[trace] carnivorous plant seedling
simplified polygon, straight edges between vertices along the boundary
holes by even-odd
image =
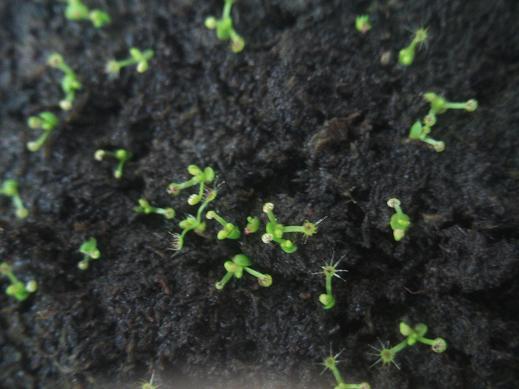
[[[206,213],[206,218],[210,220],[215,220],[223,227],[217,234],[217,239],[221,240],[228,239],[235,240],[240,238],[241,234],[240,229],[235,225],[227,221],[222,217],[215,212],[216,211],[211,210]]]
[[[390,225],[393,231],[393,234],[395,241],[399,241],[404,238],[405,234],[407,230],[410,226],[410,220],[409,216],[402,211],[401,207],[401,203],[399,199],[395,198],[392,198],[387,201],[387,205],[392,208],[395,209],[395,213],[391,217],[390,221]]]
[[[231,40],[231,50],[235,53],[241,52],[245,45],[245,41],[235,30],[233,26],[233,22],[231,13],[233,4],[235,3],[235,0],[224,0],[224,6],[222,16],[219,20],[213,16],[207,17],[205,21],[205,27],[212,30],[215,29],[217,37],[222,41]]]
[[[356,30],[363,34],[367,33],[372,27],[372,26],[369,19],[369,15],[360,15],[356,17],[355,22],[355,26]]]
[[[444,151],[445,147],[445,142],[436,140],[429,136],[433,125],[436,123],[436,119],[434,115],[427,115],[424,119],[423,123],[418,119],[412,126],[408,135],[409,139],[421,141],[427,144],[431,145],[436,152],[440,152]]]
[[[123,170],[126,163],[132,156],[130,152],[124,149],[118,149],[113,152],[101,149],[98,149],[95,153],[94,158],[98,161],[103,161],[104,158],[108,156],[108,157],[115,158],[118,162],[115,169],[113,174],[116,179],[120,179],[123,174]]]
[[[474,112],[478,107],[478,102],[474,99],[470,99],[465,102],[451,102],[447,101],[444,97],[440,96],[433,92],[426,92],[423,96],[424,100],[430,103],[430,114],[441,114],[445,112],[450,109],[459,109],[464,110],[468,112]]]
[[[21,219],[25,218],[29,215],[29,211],[25,207],[21,198],[19,194],[19,189],[17,181],[12,179],[6,179],[2,184],[0,188],[0,195],[6,196],[11,198],[14,206],[16,210],[15,212],[17,217]]]
[[[372,387],[368,383],[364,382],[359,384],[346,384],[337,366],[339,362],[338,359],[341,353],[335,355],[331,355],[325,359],[322,363],[324,367],[323,373],[326,369],[332,372],[337,383],[334,389],[369,389]]]
[[[167,191],[173,196],[179,195],[181,191],[192,187],[198,185],[198,194],[191,195],[188,199],[188,204],[192,205],[196,205],[202,200],[207,183],[208,184],[214,181],[215,177],[215,172],[211,167],[207,167],[204,169],[199,168],[197,165],[189,165],[187,169],[189,173],[193,176],[191,179],[184,182],[178,183],[173,183],[169,184]]]
[[[8,278],[10,283],[6,290],[6,294],[14,298],[19,301],[23,301],[27,299],[31,293],[33,293],[37,290],[38,286],[37,282],[34,279],[24,284],[23,282],[19,281],[12,271],[12,267],[5,262],[0,263],[0,274]]]
[[[65,10],[65,14],[66,18],[73,21],[77,21],[86,20],[91,22],[95,28],[100,28],[111,22],[109,14],[101,10],[97,9],[90,10],[81,0],[64,0],[67,2],[67,6]]]
[[[247,235],[255,233],[259,230],[260,224],[260,220],[258,217],[248,216],[247,219],[247,224],[244,230],[245,235]]]
[[[417,29],[413,38],[411,42],[408,46],[404,48],[399,51],[399,63],[404,66],[410,66],[414,61],[415,54],[417,46],[421,46],[426,42],[428,35],[426,27]]]
[[[27,143],[27,149],[32,152],[35,152],[41,149],[48,139],[57,125],[59,124],[59,120],[57,116],[51,112],[46,111],[38,114],[38,115],[29,117],[28,122],[28,126],[32,129],[36,130],[41,129],[43,133],[35,141],[31,141]]]
[[[175,210],[172,208],[160,208],[151,206],[148,200],[143,198],[138,199],[138,206],[134,208],[134,212],[148,215],[149,214],[154,214],[163,215],[167,219],[173,219],[175,216]]]
[[[92,237],[86,241],[80,246],[79,251],[83,255],[83,259],[78,264],[78,268],[81,270],[85,270],[89,268],[90,262],[92,260],[97,260],[101,257],[101,253],[97,247],[97,242],[95,238]]]
[[[129,66],[137,65],[137,73],[143,73],[147,71],[149,67],[149,61],[153,58],[154,54],[153,50],[149,49],[142,51],[134,47],[129,49],[130,57],[126,59],[117,61],[118,60],[111,60],[107,63],[106,68],[106,72],[113,77],[117,77],[122,69]]]
[[[343,272],[347,272],[347,270],[337,270],[337,267],[340,262],[340,260],[333,264],[333,260],[329,260],[331,261],[323,266],[322,267],[322,271],[316,274],[323,274],[325,278],[325,283],[326,293],[324,293],[319,296],[319,300],[322,305],[324,309],[330,309],[334,307],[336,302],[335,298],[332,292],[332,281],[333,277],[336,277],[342,279],[338,273]]]
[[[67,65],[61,55],[57,53],[54,53],[49,56],[48,61],[48,65],[54,68],[61,70],[64,74],[64,75],[61,81],[61,87],[66,97],[59,103],[62,110],[70,110],[74,101],[75,97],[76,91],[81,89],[82,86],[75,73],[70,66]]]
[[[229,281],[233,278],[241,279],[244,273],[245,272],[257,278],[259,285],[263,287],[268,287],[272,285],[272,278],[270,275],[261,273],[251,268],[251,263],[250,259],[246,256],[242,254],[237,254],[232,259],[225,262],[224,266],[227,272],[220,281],[215,284],[216,289],[222,290]]]

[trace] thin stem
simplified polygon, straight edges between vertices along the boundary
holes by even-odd
[[[216,284],[217,289],[223,289],[224,286],[230,281],[234,274],[234,273],[231,272],[227,272],[220,281],[219,280]]]
[[[225,0],[222,19],[227,19],[231,18],[231,14],[232,6],[234,2],[234,0]]]
[[[446,108],[449,109],[461,109],[465,110],[466,108],[466,103],[446,102],[445,105]]]
[[[330,296],[332,296],[332,281],[333,275],[329,273],[326,273],[325,278],[326,276],[326,294]]]
[[[244,267],[244,270],[251,275],[259,279],[261,279],[265,277],[266,275],[257,271],[253,269],[248,267]]]
[[[305,230],[303,226],[284,226],[283,228],[283,232],[290,233],[290,232],[303,233],[304,235],[305,231]]]

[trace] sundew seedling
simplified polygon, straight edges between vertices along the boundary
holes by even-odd
[[[426,27],[417,29],[411,42],[408,46],[404,48],[399,51],[399,63],[404,66],[410,66],[414,61],[415,53],[417,47],[424,45],[428,37],[428,33]]]
[[[330,262],[322,266],[322,271],[316,274],[324,275],[325,279],[325,285],[326,293],[324,293],[319,296],[319,300],[323,307],[323,308],[327,310],[332,308],[335,306],[336,300],[333,294],[332,289],[332,281],[334,277],[341,279],[343,278],[338,274],[342,272],[347,272],[347,270],[337,270],[337,267],[341,261],[340,258],[337,262],[333,263],[333,258]]]
[[[408,135],[409,139],[414,140],[421,141],[431,146],[437,152],[441,152],[445,150],[445,142],[436,140],[429,136],[430,133],[433,126],[436,122],[436,118],[431,115],[427,115],[424,119],[423,123],[418,119],[411,127]]]
[[[203,169],[200,168],[196,165],[189,165],[187,169],[192,178],[184,182],[178,183],[170,183],[167,190],[169,194],[173,196],[177,196],[184,190],[198,185],[198,193],[190,196],[188,200],[188,204],[195,205],[199,203],[203,198],[206,185],[214,181],[215,179],[215,172],[211,167],[207,167]]]
[[[223,227],[217,234],[217,239],[220,240],[228,239],[235,240],[241,238],[241,233],[239,228],[235,225],[229,222],[215,212],[215,211],[211,210],[206,213],[206,218],[209,220],[215,220]]]
[[[439,337],[434,339],[426,338],[425,336],[429,328],[424,323],[420,323],[414,326],[413,328],[404,322],[400,322],[400,334],[406,338],[403,341],[392,347],[382,345],[384,346],[380,349],[373,348],[378,352],[375,354],[378,358],[372,366],[381,363],[384,365],[394,364],[398,369],[399,367],[395,360],[398,353],[410,346],[420,343],[430,346],[432,351],[436,353],[443,353],[447,348],[447,344],[444,339]]]
[[[51,112],[47,111],[42,112],[35,116],[30,116],[27,123],[30,128],[34,130],[42,130],[41,134],[36,140],[28,142],[26,146],[29,151],[35,152],[41,149],[48,140],[54,129],[59,124],[59,120],[57,116]]]
[[[11,179],[6,179],[0,187],[0,195],[5,196],[11,198],[13,205],[15,209],[16,216],[20,219],[24,219],[28,217],[29,213],[22,200],[19,193],[18,181]]]
[[[75,99],[76,91],[80,90],[82,86],[75,73],[70,66],[67,65],[61,55],[57,53],[54,53],[49,56],[48,61],[48,65],[54,68],[61,70],[64,74],[64,75],[61,81],[61,87],[65,95],[65,98],[61,100],[59,104],[62,110],[70,110],[72,106]]]
[[[367,33],[372,27],[372,26],[369,19],[369,15],[360,15],[356,17],[355,22],[355,27],[357,31],[363,34]]]
[[[167,219],[173,219],[175,216],[175,210],[169,207],[167,208],[161,208],[152,206],[149,201],[144,198],[140,198],[138,201],[138,206],[135,207],[134,210],[136,213],[148,215],[151,214],[156,214],[164,216]]]
[[[285,226],[279,223],[273,212],[274,208],[274,204],[270,203],[265,203],[263,207],[263,212],[267,215],[268,221],[266,227],[266,232],[262,236],[262,241],[267,244],[273,242],[278,243],[283,251],[289,254],[295,252],[297,249],[297,245],[288,239],[284,239],[284,235],[287,233],[301,233],[307,238],[317,234],[317,226],[320,222],[312,223],[306,220],[302,226]]]
[[[255,233],[259,230],[260,226],[260,220],[258,217],[252,216],[248,216],[247,219],[247,224],[244,230],[245,235],[249,235]]]
[[[122,178],[123,174],[123,170],[126,163],[133,156],[130,152],[124,149],[118,149],[113,152],[101,149],[97,149],[93,157],[98,161],[103,161],[105,157],[115,158],[118,162],[114,170],[113,174],[116,179]]]
[[[68,20],[75,21],[90,21],[95,28],[100,28],[110,23],[111,21],[109,14],[101,10],[97,9],[90,10],[81,0],[64,0],[67,2],[67,6],[65,10],[65,16]]]
[[[272,285],[272,277],[268,274],[264,274],[257,271],[251,268],[251,263],[250,258],[242,254],[237,254],[232,259],[225,262],[224,266],[227,272],[220,281],[215,284],[216,289],[222,290],[225,286],[232,278],[240,279],[243,277],[244,271],[257,279],[259,285],[263,287],[268,287]]]
[[[402,211],[401,207],[401,203],[399,199],[395,198],[392,198],[387,201],[387,205],[395,210],[395,213],[391,216],[390,223],[390,227],[392,228],[395,241],[399,241],[403,239],[407,231],[410,226],[410,220],[409,216]]]
[[[244,49],[245,43],[244,39],[236,32],[233,26],[233,22],[231,13],[233,4],[235,3],[235,0],[224,0],[224,6],[222,16],[219,20],[213,16],[207,17],[205,21],[205,27],[211,30],[215,29],[218,39],[224,41],[230,40],[231,44],[230,48],[235,53],[241,52]]]
[[[478,102],[474,99],[470,99],[464,102],[451,102],[447,101],[444,97],[440,96],[433,92],[426,92],[423,96],[425,101],[429,102],[430,106],[430,114],[442,114],[451,109],[454,110],[464,110],[468,112],[474,112],[478,107]]]
[[[136,69],[138,73],[142,73],[146,72],[149,68],[149,61],[153,58],[154,54],[153,50],[149,49],[142,51],[137,48],[133,47],[129,49],[130,57],[126,59],[122,60],[110,60],[106,65],[105,69],[108,74],[113,77],[117,77],[122,69],[129,66],[137,65]]]
[[[338,359],[341,353],[335,355],[331,355],[325,359],[322,363],[324,367],[324,371],[329,370],[333,375],[335,379],[337,384],[333,389],[369,389],[372,387],[367,383],[365,382],[357,384],[347,384],[343,378],[337,366],[339,362]]]
[[[101,257],[101,253],[97,247],[97,242],[95,238],[92,237],[86,241],[80,246],[79,251],[83,255],[83,259],[77,265],[80,270],[88,270],[91,260],[97,260]]]
[[[7,277],[10,283],[6,290],[6,294],[14,298],[19,301],[24,301],[33,293],[38,289],[38,285],[36,281],[32,280],[26,283],[25,284],[16,277],[12,270],[12,268],[7,262],[2,262],[0,265],[0,275]]]

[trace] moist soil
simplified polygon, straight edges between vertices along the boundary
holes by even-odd
[[[24,221],[16,220],[8,198],[0,199],[0,259],[12,264],[21,280],[37,279],[40,290],[21,304],[5,295],[2,283],[0,322],[0,387],[5,388],[134,388],[154,374],[161,388],[333,388],[335,383],[330,372],[320,375],[322,358],[342,350],[340,369],[348,383],[367,381],[376,389],[519,388],[519,66],[519,4],[515,1],[445,1],[239,0],[233,10],[236,29],[247,40],[244,52],[235,55],[204,26],[205,16],[221,14],[221,0],[201,1],[87,1],[87,5],[108,10],[114,22],[98,31],[88,23],[66,21],[63,2],[4,0],[0,6],[0,152],[1,179],[16,178],[31,215]],[[217,225],[210,221],[205,236],[188,235],[183,251],[173,252],[171,233],[179,231],[177,222],[197,209],[185,203],[190,190],[173,199],[166,191],[168,183],[188,179],[187,165],[211,166],[218,172],[219,196],[211,207],[242,228],[248,215],[262,216],[263,202],[274,202],[276,216],[287,225],[323,219],[316,236],[297,240],[299,250],[291,255],[261,241],[259,232],[236,241],[216,239]],[[406,139],[410,125],[428,111],[421,94],[432,90],[454,101],[479,100],[477,112],[451,111],[439,117],[432,136],[447,143],[443,154]],[[401,321],[427,323],[430,337],[442,336],[448,343],[447,351],[438,355],[422,344],[399,353],[398,366],[370,367],[377,359],[370,354],[382,341],[394,345],[402,339],[397,327]],[[46,66],[47,56],[54,51],[61,52],[84,84],[70,113],[59,111],[61,73]],[[255,269],[273,275],[273,286],[262,289],[252,277],[232,281],[220,292],[213,286],[224,274],[223,262],[239,252],[250,256]],[[27,117],[46,109],[60,114],[61,123],[44,149],[36,154],[27,151],[24,144],[38,135],[26,126]],[[146,74],[125,68],[116,80],[102,72],[108,59],[126,57],[131,46],[156,50]],[[324,277],[313,274],[334,257],[345,281],[334,279],[335,308],[325,312],[317,298],[324,290]],[[416,27],[428,26],[430,39],[408,69],[397,65],[398,50],[407,45]],[[403,240],[395,243],[388,222],[392,212],[385,201],[398,196],[413,225]],[[113,161],[96,162],[92,156],[97,148],[116,149],[121,146],[134,153],[120,181],[112,178]],[[174,222],[157,216],[137,216],[132,210],[141,195],[158,205],[175,207],[178,216]],[[103,257],[84,272],[77,268],[79,244],[93,235],[98,241]],[[354,18],[361,13],[370,13],[374,28],[364,36],[354,29]]]

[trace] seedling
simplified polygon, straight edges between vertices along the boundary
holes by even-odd
[[[206,167],[204,170],[195,165],[189,165],[187,170],[193,177],[189,180],[184,182],[178,183],[173,183],[169,184],[167,191],[173,196],[179,195],[181,191],[192,187],[198,185],[198,194],[194,194],[190,196],[188,200],[188,204],[192,205],[196,205],[202,200],[207,183],[208,184],[214,181],[215,177],[215,171],[210,167]]]
[[[419,343],[425,344],[431,346],[431,350],[437,353],[443,353],[447,348],[447,342],[442,338],[430,339],[425,337],[429,327],[422,323],[417,324],[413,328],[404,322],[400,322],[400,332],[405,338],[403,341],[392,347],[384,346],[380,350],[376,349],[378,358],[376,362],[371,366],[373,366],[381,362],[384,365],[394,364],[398,369],[399,367],[395,360],[397,354],[404,349]]]
[[[149,61],[154,57],[154,51],[150,49],[142,51],[132,46],[129,51],[130,57],[126,59],[118,61],[116,60],[111,60],[107,63],[106,68],[106,72],[113,77],[117,77],[122,69],[127,66],[137,65],[137,72],[142,73],[146,72],[149,68]]]
[[[134,208],[134,212],[148,215],[149,214],[154,214],[163,215],[167,219],[173,219],[175,216],[175,210],[172,208],[160,208],[151,206],[148,200],[143,198],[138,199],[138,206]]]
[[[423,95],[424,100],[430,103],[430,111],[429,113],[434,115],[443,113],[450,109],[459,109],[464,110],[468,112],[474,112],[478,107],[478,102],[474,99],[470,99],[465,102],[448,102],[445,98],[438,95],[432,92],[428,92]]]
[[[241,279],[243,275],[244,271],[249,274],[257,278],[259,285],[263,287],[268,287],[272,285],[272,277],[267,274],[263,274],[251,268],[250,267],[251,263],[250,259],[246,256],[242,254],[237,254],[232,259],[225,262],[224,266],[227,272],[222,279],[215,284],[216,289],[222,290],[229,281],[233,278]]]
[[[372,27],[372,26],[369,19],[369,15],[360,15],[356,17],[355,22],[355,26],[356,30],[363,34],[367,33]]]
[[[0,188],[0,195],[6,196],[11,198],[16,211],[15,210],[16,215],[19,219],[23,219],[29,216],[29,211],[25,207],[21,198],[19,194],[19,190],[17,181],[12,179],[5,180]]]
[[[92,260],[98,260],[101,256],[101,254],[97,247],[97,243],[96,239],[92,237],[83,243],[80,247],[79,252],[83,254],[84,258],[78,264],[78,268],[81,270],[85,270],[89,268],[90,262]]]
[[[322,271],[316,274],[324,274],[325,278],[325,283],[326,293],[324,293],[319,296],[319,300],[322,305],[324,309],[328,310],[334,307],[336,302],[335,298],[332,292],[332,281],[333,277],[336,277],[342,279],[338,273],[347,272],[347,270],[337,270],[337,267],[341,260],[337,261],[334,265],[333,260],[329,260],[331,261],[323,266],[322,267]]]
[[[224,41],[231,40],[231,50],[235,53],[241,52],[244,49],[245,43],[244,39],[236,32],[233,26],[233,22],[231,13],[233,4],[235,3],[235,0],[224,0],[224,6],[221,20],[213,16],[207,17],[205,21],[205,27],[211,30],[215,29],[218,39]]]
[[[67,6],[65,11],[65,15],[68,20],[77,21],[86,20],[91,22],[95,28],[100,28],[111,22],[111,19],[108,13],[97,9],[90,10],[81,0],[67,0]]]
[[[368,383],[364,382],[359,384],[346,384],[337,366],[339,362],[338,359],[341,353],[335,355],[331,355],[325,359],[322,363],[324,367],[323,373],[326,369],[332,372],[337,383],[334,389],[369,389],[372,387]]]
[[[233,224],[228,222],[214,211],[211,210],[206,213],[206,218],[210,220],[215,220],[223,227],[217,234],[217,239],[221,240],[228,239],[234,240],[239,239],[241,235],[240,230],[237,226]]]
[[[94,158],[98,161],[103,161],[104,157],[109,157],[114,158],[118,160],[116,167],[113,174],[116,179],[120,179],[123,174],[123,170],[126,163],[133,155],[125,149],[118,149],[113,152],[108,151],[100,149],[95,152]]]
[[[396,198],[392,198],[387,201],[387,205],[395,210],[395,212],[392,216],[390,220],[390,225],[393,231],[393,234],[395,241],[399,241],[403,239],[407,230],[410,226],[410,219],[408,215],[403,212],[400,206],[401,204],[400,200]]]
[[[140,388],[141,389],[158,389],[159,387],[153,383],[154,379],[155,372],[153,372],[151,376],[149,381],[145,381],[141,383]]]
[[[410,66],[414,61],[415,54],[417,46],[421,46],[426,42],[428,35],[427,28],[419,28],[415,33],[413,39],[409,45],[399,51],[399,63],[404,66]]]
[[[305,221],[302,226],[285,226],[279,223],[273,212],[274,204],[270,203],[265,203],[263,207],[263,212],[268,216],[268,222],[266,226],[266,233],[262,235],[262,241],[267,244],[273,242],[271,241],[278,243],[283,251],[290,254],[297,250],[297,245],[290,240],[283,238],[285,233],[301,233],[307,238],[317,233],[317,223],[312,223],[308,221]]]
[[[51,112],[46,111],[40,113],[36,116],[29,117],[28,122],[28,126],[32,129],[36,130],[40,129],[43,131],[39,138],[34,141],[28,142],[26,146],[29,151],[34,152],[40,150],[47,141],[54,129],[59,123],[58,117]]]
[[[38,283],[34,280],[29,281],[25,284],[17,279],[12,270],[11,266],[5,262],[0,263],[0,274],[8,278],[10,283],[6,290],[6,294],[14,298],[19,301],[23,301],[27,299],[31,293],[34,293],[38,288]]]
[[[247,235],[255,233],[259,230],[260,224],[260,220],[258,217],[248,216],[247,219],[247,224],[244,230],[245,235]]]
[[[432,127],[436,122],[435,117],[431,115],[427,115],[423,123],[418,119],[412,126],[409,133],[409,139],[414,140],[418,140],[430,145],[431,145],[436,152],[440,152],[444,151],[445,147],[445,143],[434,139],[429,136]]]
[[[57,53],[53,53],[48,59],[48,65],[52,67],[52,68],[56,68],[62,71],[64,75],[61,81],[61,85],[62,89],[65,94],[65,98],[59,103],[62,110],[70,110],[74,101],[75,97],[76,91],[81,89],[82,86],[78,79],[76,74],[65,62],[62,56]]]

